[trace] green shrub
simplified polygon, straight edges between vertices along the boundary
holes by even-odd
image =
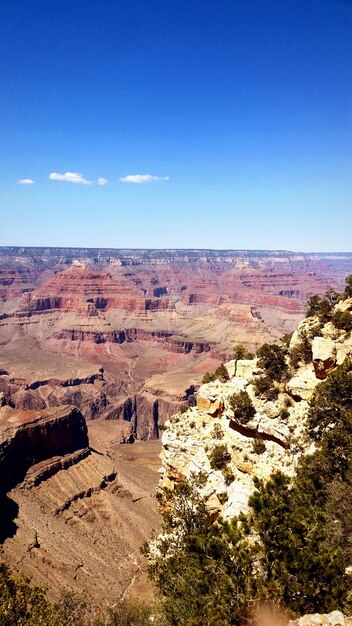
[[[255,378],[253,385],[255,394],[257,396],[273,401],[277,399],[279,395],[279,390],[275,386],[272,380],[269,376],[260,376]]]
[[[289,346],[293,333],[293,332],[289,333],[286,333],[281,339],[282,344],[287,348]]]
[[[266,343],[259,348],[256,355],[259,357],[258,366],[263,369],[268,377],[275,381],[279,381],[283,380],[287,372],[287,366],[285,357],[286,351],[284,348],[275,344],[270,344]]]
[[[338,427],[348,433],[352,423],[352,360],[346,360],[343,364],[337,367],[316,389],[311,400],[308,418],[309,435],[315,439],[320,440],[327,431],[331,433],[334,428]]]
[[[203,377],[202,380],[202,384],[206,384],[210,382],[212,382],[216,379],[214,374],[210,374],[209,372],[206,372]]]
[[[31,585],[30,579],[20,574],[12,573],[5,564],[0,564],[0,624],[6,626],[48,626],[64,626],[64,622],[60,619],[60,615],[50,603],[47,598],[45,588]]]
[[[344,574],[344,570],[339,549],[329,545],[327,527],[327,517],[321,505],[321,493],[317,492],[312,482],[305,476],[296,479],[292,486],[289,478],[278,471],[266,484],[256,480],[257,490],[250,499],[250,506],[254,509],[249,525],[260,537],[262,548],[260,563],[264,573],[264,586],[268,596],[299,614],[321,612],[328,613],[338,606],[342,608],[343,604],[346,600],[346,588],[347,578]]]
[[[220,440],[221,439],[224,437],[224,433],[220,425],[221,424],[216,423],[213,428],[212,435],[213,438],[216,439]]]
[[[345,278],[346,286],[344,292],[344,297],[345,299],[350,298],[352,298],[352,275],[350,275]]]
[[[299,367],[299,363],[309,364],[312,360],[312,349],[311,344],[306,334],[303,334],[302,337],[301,342],[293,348],[290,353],[290,359],[291,365],[295,368]]]
[[[205,373],[202,379],[202,384],[206,384],[213,381],[218,380],[221,382],[225,382],[229,380],[229,375],[227,369],[224,364],[221,364],[215,371],[214,373],[210,374],[209,372]]]
[[[263,548],[260,562],[265,574],[265,586],[269,595],[298,613],[329,612],[337,606],[343,608],[351,592],[351,578],[345,575],[345,567],[351,564],[352,554],[352,363],[347,361],[332,372],[326,380],[317,387],[311,400],[308,418],[308,433],[317,441],[317,449],[313,454],[302,457],[297,468],[297,473],[292,481],[281,473],[275,473],[266,484],[256,480],[257,491],[250,500],[254,512],[246,524],[260,536]]]
[[[224,468],[228,464],[231,459],[231,456],[228,450],[226,445],[219,445],[214,447],[209,456],[210,460],[210,465],[212,469],[220,470]]]
[[[225,480],[225,484],[228,486],[229,485],[234,481],[235,477],[231,468],[227,465],[221,470]]]
[[[220,519],[215,523],[211,523],[206,507],[206,499],[199,496],[199,488],[194,477],[186,486],[176,485],[173,492],[167,491],[165,495],[169,510],[177,510],[174,515],[165,514],[163,520],[162,535],[150,544],[145,545],[143,550],[149,561],[148,573],[161,594],[163,611],[169,626],[239,626],[246,623],[252,600],[257,596],[257,586],[258,576],[253,570],[256,548],[247,541],[241,526],[236,520],[225,522]],[[178,532],[174,533],[175,526]]]
[[[224,364],[222,364],[215,370],[214,375],[216,380],[217,379],[221,382],[225,382],[229,380],[229,375],[227,369]]]
[[[232,395],[229,401],[230,406],[234,413],[234,419],[242,424],[246,424],[255,416],[256,410],[252,402],[250,397],[246,391],[241,391]]]
[[[258,438],[257,438],[253,440],[252,449],[253,453],[258,454],[258,455],[263,454],[266,450],[266,446],[263,440]]]
[[[352,329],[352,316],[350,312],[348,311],[337,311],[332,317],[331,321],[337,329],[347,331],[345,332],[350,332]]]
[[[341,298],[341,295],[333,289],[329,289],[323,296],[315,295],[309,298],[307,302],[306,309],[306,317],[318,316],[321,322],[325,323],[331,319],[332,312],[333,308]]]
[[[233,349],[233,359],[237,360],[246,359],[253,359],[254,357],[253,353],[247,350],[247,348],[241,344],[236,344]]]
[[[286,409],[282,409],[280,413],[280,417],[281,421],[285,421],[289,418],[290,414],[288,410]]]

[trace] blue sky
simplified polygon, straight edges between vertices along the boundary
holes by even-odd
[[[0,245],[30,245],[120,247],[276,248],[307,251],[352,250],[352,156],[352,1],[343,0],[95,0],[0,0]],[[99,177],[109,182],[98,185]]]

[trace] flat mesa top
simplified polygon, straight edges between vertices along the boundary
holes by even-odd
[[[0,443],[4,436],[6,431],[19,428],[24,425],[41,421],[49,421],[53,419],[59,419],[68,415],[71,411],[76,409],[70,405],[62,405],[60,406],[53,407],[46,409],[38,410],[16,409],[9,406],[4,406],[0,408]]]

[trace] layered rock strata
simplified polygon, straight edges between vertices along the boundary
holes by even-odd
[[[98,432],[92,431],[92,448],[89,447],[86,423],[81,413],[74,407],[66,406],[40,411],[27,411],[14,409],[5,405],[0,410],[0,558],[33,578],[34,583],[49,586],[49,596],[56,598],[63,590],[88,591],[98,603],[120,598],[130,591],[134,595],[134,585],[142,593],[151,593],[146,581],[144,563],[139,550],[141,543],[148,538],[152,530],[159,522],[152,493],[156,482],[157,473],[144,466],[143,471],[126,457],[115,452],[114,446],[122,440],[130,439],[131,431],[119,423],[100,422]],[[140,450],[141,462],[144,450]]]
[[[21,480],[31,466],[53,457],[66,455],[89,447],[86,423],[81,413],[73,407],[65,406],[39,411],[25,411],[17,410],[8,406],[0,408],[0,483],[2,492],[7,491]]]

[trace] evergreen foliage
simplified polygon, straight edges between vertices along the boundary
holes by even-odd
[[[272,400],[272,401],[277,399],[279,394],[279,390],[274,384],[271,378],[265,375],[266,376],[257,376],[254,380],[253,384],[255,395],[265,398],[267,400]]]
[[[350,298],[352,298],[352,275],[350,275],[345,278],[346,286],[344,292],[344,297],[345,299]]]
[[[153,625],[158,626],[168,626],[151,606],[128,600],[117,602],[112,607],[96,609],[87,594],[69,591],[64,592],[57,603],[53,604],[48,600],[45,588],[32,585],[29,578],[13,572],[4,564],[0,564],[0,626],[118,626],[147,626],[151,623],[149,618],[153,615]]]
[[[344,330],[349,333],[352,329],[352,316],[350,312],[348,311],[338,311],[333,315],[331,320],[335,327],[340,330]]]
[[[31,586],[30,581],[27,577],[11,573],[8,567],[4,564],[0,564],[0,622],[1,626],[48,626],[63,626],[59,613],[53,608],[47,599],[45,588],[37,586]]]
[[[287,366],[285,356],[286,352],[284,348],[275,344],[271,344],[265,343],[257,350],[257,356],[259,357],[258,366],[263,369],[269,378],[274,381],[282,381],[287,372]]]
[[[231,523],[221,522],[211,523],[206,507],[206,499],[199,495],[198,477],[193,477],[189,483],[176,486],[173,492],[167,490],[163,495],[164,503],[172,509],[175,513],[164,515],[163,533],[153,546],[145,546],[144,551],[149,557],[149,574],[162,594],[164,613],[170,626],[237,626],[243,624],[251,606],[251,601],[257,594],[257,578],[253,571],[253,565],[255,558],[255,547],[248,542],[239,523],[235,520]],[[152,558],[156,548],[160,556]]]
[[[227,369],[224,364],[221,364],[215,371],[215,372],[211,374],[208,372],[205,373],[202,379],[202,384],[204,384],[218,380],[223,383],[229,380],[229,375]]]
[[[246,359],[253,359],[254,357],[253,353],[247,350],[247,348],[241,344],[236,344],[233,349],[233,359],[237,360]]]
[[[325,323],[331,320],[332,312],[333,308],[342,297],[339,293],[332,289],[329,289],[323,296],[315,295],[309,298],[307,302],[306,317],[318,316],[321,323]]]
[[[231,456],[228,450],[226,445],[216,445],[213,449],[210,455],[210,464],[213,469],[220,470],[224,468],[228,464],[231,459]]]
[[[224,383],[225,382],[229,380],[229,375],[227,369],[224,364],[222,364],[215,370],[214,375],[216,380],[217,378],[219,381]]]
[[[312,350],[311,343],[306,334],[303,334],[300,343],[293,348],[290,353],[290,360],[291,364],[294,368],[298,367],[300,363],[307,364],[312,361]]]
[[[352,364],[347,360],[317,387],[310,404],[308,423],[309,435],[319,443],[315,453],[302,458],[299,464],[296,477],[292,481],[281,473],[276,473],[265,485],[257,480],[257,490],[250,500],[253,511],[249,524],[259,535],[263,548],[261,561],[262,569],[266,574],[265,586],[269,595],[280,601],[293,610],[301,613],[314,612],[328,612],[345,603],[351,590],[351,580],[345,573],[345,567],[351,563],[352,551]]]
[[[247,391],[242,391],[233,394],[230,399],[230,405],[234,413],[234,419],[240,423],[245,425],[253,418],[256,412],[250,397]]]

